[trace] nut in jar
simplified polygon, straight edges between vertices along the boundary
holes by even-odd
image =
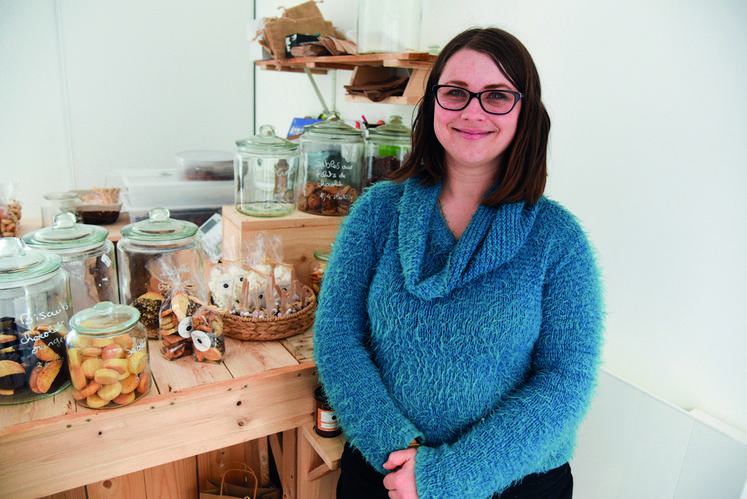
[[[133,307],[112,304],[111,302],[101,302],[93,307],[78,313],[70,320],[71,330],[66,339],[69,372],[73,388],[73,396],[78,403],[91,409],[108,409],[130,404],[147,393],[151,385],[147,336],[145,329],[139,321],[139,312]]]

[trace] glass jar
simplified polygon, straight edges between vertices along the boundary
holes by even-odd
[[[73,388],[73,395],[79,404],[92,409],[108,409],[130,404],[147,393],[151,385],[147,334],[143,325],[139,322],[140,312],[133,307],[105,302],[101,302],[74,315],[70,321],[70,331],[67,335],[66,340],[69,373]]]
[[[66,358],[64,344],[71,307],[68,274],[61,267],[61,256],[24,246],[19,238],[0,238],[0,406],[28,402],[56,394],[69,385],[68,370],[63,369]]]
[[[203,257],[201,241],[197,234],[198,226],[190,222],[172,219],[167,208],[154,208],[149,211],[149,218],[121,228],[122,238],[117,245],[117,259],[120,294],[120,303],[137,307],[141,314],[141,321],[147,330],[149,338],[158,338],[158,322],[160,307],[166,294],[173,288],[188,288],[191,294],[204,302],[207,302],[207,288],[203,271]]]
[[[369,130],[365,140],[365,148],[364,157],[366,172],[364,183],[364,188],[369,186],[378,181],[389,179],[392,172],[398,169],[409,155],[411,150],[411,129],[404,125],[400,116],[392,115],[388,124]]]
[[[41,210],[42,216],[42,226],[45,227],[52,225],[55,214],[67,212],[72,213],[76,216],[76,220],[80,222],[80,216],[78,209],[81,203],[80,199],[77,193],[68,191],[69,192],[60,192],[50,193],[43,196],[44,199]]]
[[[297,144],[277,136],[272,125],[264,125],[260,127],[258,136],[236,141],[237,150],[234,161],[236,187],[235,200],[236,209],[240,212],[251,216],[266,217],[284,216],[294,211],[297,193],[296,182],[299,160],[299,148]]]
[[[420,45],[422,14],[422,0],[359,0],[357,24],[357,49],[359,54],[375,52],[389,52],[400,53],[410,51],[419,51]]]
[[[103,227],[76,223],[75,216],[70,213],[61,213],[56,215],[52,226],[36,230],[23,236],[23,241],[30,247],[58,254],[62,259],[62,267],[69,274],[72,305],[72,315],[103,301],[119,302],[116,266],[113,243],[108,240],[108,231]]]
[[[320,215],[342,216],[348,214],[350,207],[359,195],[362,187],[363,159],[364,142],[360,131],[346,124],[337,115],[327,120],[304,127],[305,132],[300,138],[301,146],[302,180],[299,192],[297,208],[305,212]]]
[[[331,247],[328,248],[318,249],[313,252],[314,260],[309,276],[309,284],[313,291],[318,295],[320,291],[324,273],[326,269],[328,261],[330,257],[332,249]]]
[[[329,403],[322,385],[318,385],[314,392],[316,403],[316,423],[314,427],[315,432],[320,436],[328,438],[335,437],[342,433],[341,429],[339,428],[336,415]]]

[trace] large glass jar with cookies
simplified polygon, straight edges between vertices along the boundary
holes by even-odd
[[[147,334],[144,327],[140,322],[140,313],[136,308],[107,302],[101,302],[74,315],[70,321],[70,330],[66,338],[66,343],[69,373],[73,388],[73,396],[78,404],[93,409],[111,409],[130,404],[145,395],[151,387]]]
[[[204,284],[202,244],[198,235],[198,227],[194,223],[170,218],[170,211],[165,208],[155,208],[150,210],[148,219],[121,228],[122,238],[117,245],[118,276],[120,291],[120,303],[137,308],[141,315],[140,320],[145,327],[149,338],[158,339],[159,313],[165,297],[177,287],[189,290],[191,294],[203,302],[207,302],[207,288]]]
[[[360,194],[362,186],[364,144],[361,131],[347,124],[336,115],[327,120],[304,127],[304,133],[301,137],[301,153],[302,175],[299,190],[297,208],[302,211],[318,215],[341,216],[347,215],[352,204]]]
[[[62,268],[69,273],[72,305],[72,315],[103,301],[119,302],[119,297],[114,249],[113,243],[108,240],[109,232],[100,226],[77,223],[74,214],[65,212],[55,215],[52,226],[44,227],[24,235],[23,240],[27,246],[57,254],[62,258]]]
[[[68,386],[69,382],[68,372],[64,367],[66,357],[65,340],[71,308],[68,274],[61,267],[61,256],[27,247],[17,237],[0,238],[0,406],[29,402],[56,394]]]

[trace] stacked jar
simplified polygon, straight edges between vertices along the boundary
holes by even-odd
[[[72,315],[103,301],[119,302],[119,298],[114,246],[108,239],[109,232],[102,227],[76,223],[75,215],[66,212],[55,215],[53,226],[39,229],[23,236],[23,241],[30,247],[58,254],[62,260],[62,267],[69,274],[72,305]]]
[[[158,338],[160,308],[165,297],[175,288],[189,289],[190,294],[203,302],[207,302],[207,288],[203,271],[203,257],[201,241],[197,233],[198,227],[190,222],[171,219],[169,210],[165,208],[155,208],[149,211],[149,219],[122,227],[122,238],[117,245],[118,274],[121,304],[134,306],[141,314],[140,320],[145,327],[150,338]]]
[[[292,142],[277,136],[272,125],[262,125],[257,136],[236,141],[237,150],[234,161],[236,189],[235,202],[236,209],[240,212],[251,216],[268,217],[284,216],[294,211],[297,193],[296,182],[299,161],[298,144]]]
[[[378,181],[389,179],[392,173],[402,165],[411,152],[411,129],[404,125],[400,116],[395,115],[390,117],[389,123],[369,130],[365,142],[365,165],[366,171],[364,187],[367,187]]]
[[[321,215],[340,216],[347,215],[352,204],[360,194],[362,187],[364,142],[360,131],[345,123],[336,115],[327,120],[304,127],[304,133],[301,137],[302,184],[299,191],[297,208],[304,212]]]
[[[0,237],[0,405],[28,402],[56,394],[69,384],[68,371],[63,368],[66,358],[64,345],[71,308],[68,274],[61,267],[61,256],[25,247],[18,238]]]
[[[83,406],[94,409],[114,408],[130,404],[147,393],[151,386],[147,334],[143,325],[139,322],[140,312],[133,307],[105,302],[101,302],[90,308],[75,314],[70,321],[71,331],[67,334],[66,343],[70,378],[73,385],[73,397]]]

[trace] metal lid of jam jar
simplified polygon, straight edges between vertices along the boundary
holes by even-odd
[[[276,131],[274,127],[266,124],[259,127],[259,133],[255,136],[235,141],[237,147],[240,152],[244,152],[259,156],[276,157],[292,157],[298,154],[299,145],[276,135]]]
[[[169,210],[166,208],[160,207],[149,210],[149,219],[127,225],[121,229],[122,237],[144,244],[151,244],[155,245],[167,243],[172,243],[193,238],[197,232],[198,228],[196,224],[186,221],[171,219]]]
[[[90,334],[99,335],[114,334],[129,330],[137,324],[140,318],[140,312],[135,308],[130,306],[115,304],[109,301],[104,301],[97,304],[90,308],[81,311],[75,314],[70,320],[70,327],[75,331],[82,334]]]
[[[368,139],[379,142],[381,141],[394,142],[401,144],[409,144],[411,141],[411,129],[404,125],[400,116],[396,115],[391,115],[389,123],[375,128],[371,128],[368,132]]]
[[[16,286],[43,276],[54,273],[60,268],[62,259],[56,254],[27,247],[23,244],[21,239],[10,237],[0,238],[0,287]]]
[[[350,142],[362,142],[362,132],[359,130],[345,123],[339,116],[335,114],[327,120],[304,126],[304,133],[301,137],[301,141],[313,140],[319,142],[337,141]]]
[[[97,226],[77,223],[75,215],[67,212],[55,215],[53,225],[33,231],[23,236],[23,242],[32,247],[57,252],[65,252],[69,250],[78,250],[83,251],[95,248],[102,245],[106,241],[109,234],[105,228]]]

